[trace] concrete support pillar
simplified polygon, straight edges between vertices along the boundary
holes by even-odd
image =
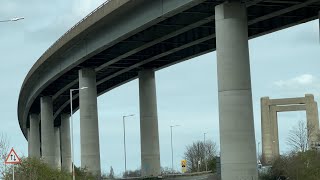
[[[261,133],[262,139],[262,163],[265,164],[271,164],[272,160],[273,153],[272,148],[272,134],[271,127],[270,114],[269,101],[269,97],[264,97],[262,98],[261,99],[261,121],[262,135]]]
[[[61,142],[61,151],[62,163],[61,165],[63,170],[70,173],[72,172],[72,165],[71,148],[70,129],[70,115],[66,114],[62,114],[61,117],[61,123],[60,132],[61,138],[60,136]]]
[[[306,99],[306,107],[307,125],[309,141],[308,144],[309,148],[314,148],[315,143],[318,142],[319,124],[318,109],[317,104],[314,100],[314,96],[310,94],[307,94],[305,95]]]
[[[54,126],[52,98],[47,96],[45,97],[41,97],[41,125],[41,139],[42,141],[41,145],[42,151],[42,157],[44,161],[52,167],[55,167],[55,143]]]
[[[141,173],[143,177],[148,176],[156,176],[160,175],[160,162],[159,139],[158,126],[157,105],[156,92],[155,75],[154,71],[150,69],[146,70],[139,71],[139,88],[140,110],[140,125],[141,147]]]
[[[31,146],[30,135],[30,128],[27,128],[27,132],[28,146],[28,157],[31,157],[31,148],[32,144]]]
[[[219,102],[220,141],[221,153],[221,174],[223,180],[234,180],[238,179],[245,180],[258,180],[256,151],[254,126],[252,100],[251,83],[249,56],[246,5],[239,2],[222,3],[215,7],[216,43],[218,80]]]
[[[29,127],[30,132],[28,133],[29,135],[28,141],[29,149],[29,157],[38,158],[40,158],[40,139],[39,122],[39,115],[35,114],[31,114],[29,117],[30,125],[30,129]]]
[[[274,160],[280,156],[279,144],[278,127],[278,119],[277,115],[276,106],[270,106],[270,119],[271,123],[272,137],[272,147],[273,155],[272,160]]]
[[[58,167],[56,168],[61,169],[61,159],[60,144],[60,128],[58,127],[54,127],[55,144],[55,167]]]
[[[81,167],[84,168],[86,167],[89,171],[99,176],[100,176],[101,172],[100,158],[99,137],[98,119],[97,104],[97,98],[96,77],[95,70],[88,68],[84,68],[79,71],[79,88],[86,87],[88,88],[79,91],[80,111],[80,127],[81,149]]]

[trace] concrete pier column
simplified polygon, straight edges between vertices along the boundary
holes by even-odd
[[[230,2],[221,4],[215,7],[216,42],[217,61],[218,83],[220,137],[221,159],[221,172],[222,180],[258,180],[256,151],[254,126],[252,100],[249,55],[246,5],[239,2]]]
[[[97,98],[96,77],[95,70],[88,68],[84,68],[79,71],[79,88],[86,87],[88,88],[79,91],[80,111],[80,127],[81,149],[81,167],[84,168],[86,167],[89,171],[99,176],[100,176],[101,172],[100,158],[99,137],[98,119],[97,104]]]
[[[40,101],[41,101],[41,129],[41,139],[42,157],[44,161],[52,167],[55,167],[55,141],[54,128],[53,109],[52,98],[47,96],[45,97],[41,97]]]
[[[30,130],[29,134],[28,143],[30,147],[29,148],[29,157],[38,158],[40,158],[40,139],[39,122],[39,115],[37,114],[30,114],[29,116],[30,126],[29,130]]]
[[[309,148],[314,148],[315,143],[318,142],[319,124],[318,109],[317,104],[314,100],[314,96],[310,94],[307,94],[305,95],[306,99],[306,108],[307,124],[309,141],[308,144]]]
[[[61,141],[61,153],[62,163],[61,165],[63,170],[70,173],[72,172],[72,165],[71,148],[70,129],[70,115],[68,114],[62,114],[61,117],[60,137]]]
[[[155,75],[154,71],[150,69],[146,70],[139,71],[139,88],[140,110],[140,121],[141,155],[141,174],[143,177],[148,176],[156,176],[160,175],[160,162],[159,139],[158,126],[157,105],[156,92]]]
[[[271,164],[272,160],[272,152],[273,154],[272,147],[272,134],[271,127],[270,114],[269,101],[269,97],[265,97],[261,98],[261,123],[262,135],[262,163],[265,164]]]
[[[272,161],[279,157],[280,155],[279,144],[278,127],[278,119],[277,115],[276,106],[270,106],[270,118],[271,124],[272,136],[272,148],[273,154]]]
[[[61,169],[61,154],[60,150],[61,152],[60,147],[60,128],[58,127],[54,127],[55,144],[55,167],[58,167],[56,168]]]
[[[30,128],[27,128],[27,132],[28,146],[28,157],[31,157],[31,147],[30,134]]]

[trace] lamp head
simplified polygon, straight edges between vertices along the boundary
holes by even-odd
[[[122,116],[125,117],[130,117],[135,115],[133,114],[128,115]]]
[[[172,125],[169,127],[176,127],[181,125]]]
[[[10,21],[18,21],[24,19],[24,17],[17,17],[10,19]]]

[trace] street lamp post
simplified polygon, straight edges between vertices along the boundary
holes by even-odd
[[[173,165],[173,147],[172,134],[172,128],[174,127],[181,126],[179,125],[172,125],[170,126],[171,134],[171,147],[172,161],[172,172],[174,170]]]
[[[125,165],[125,174],[127,170],[126,161],[126,140],[125,136],[126,138],[125,133],[125,118],[128,117],[134,116],[134,114],[129,115],[123,116],[123,126],[124,140],[124,149],[125,163],[124,161]]]
[[[204,158],[206,170],[207,172],[207,164],[206,151],[206,134],[208,133],[204,133]]]
[[[15,17],[10,19],[4,20],[0,20],[0,22],[9,22],[22,20],[25,18],[23,17]]]
[[[258,154],[257,157],[259,163],[260,161],[259,156],[260,146],[260,142],[258,142]]]
[[[74,150],[73,135],[73,107],[72,103],[73,101],[72,94],[73,96],[73,91],[78,91],[89,88],[87,87],[80,87],[82,88],[74,89],[70,89],[70,109],[71,125],[71,136],[72,152],[72,174],[73,180],[75,180],[74,165]]]

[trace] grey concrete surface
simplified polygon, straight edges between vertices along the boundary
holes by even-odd
[[[304,104],[306,103],[306,99],[303,97],[299,97],[295,98],[290,98],[274,99],[270,99],[268,104],[271,105],[281,105],[296,104]]]
[[[270,106],[270,115],[271,127],[272,137],[271,135],[273,154],[273,160],[279,157],[280,155],[279,141],[278,124],[278,118],[276,108],[276,106]]]
[[[262,121],[261,122],[261,128],[263,136],[262,137],[262,154],[263,154],[262,158],[262,162],[271,163],[273,155],[272,143],[273,143],[272,139],[273,131],[271,131],[271,123],[269,119],[270,119],[270,107],[268,103],[269,103],[269,97],[265,97],[261,98],[261,117]],[[262,119],[268,119],[268,121],[264,120]]]
[[[305,111],[306,109],[306,105],[292,105],[288,106],[275,106],[275,110],[278,112],[294,111]]]
[[[47,96],[43,97],[42,96],[40,100],[41,110],[41,141],[42,157],[44,161],[52,167],[55,167],[55,137],[54,132],[53,113],[53,109],[52,98]]]
[[[86,68],[82,68],[84,69],[79,70],[79,88],[86,87],[88,88],[79,91],[80,96],[79,101],[80,99],[80,132],[81,154],[81,168],[87,168],[89,172],[91,172],[97,175],[101,174],[100,154],[99,139],[98,112],[97,105],[97,98],[96,79],[96,75],[94,69]]]
[[[61,125],[60,129],[61,141],[61,159],[62,157],[61,165],[62,169],[70,173],[72,172],[72,162],[71,151],[70,126],[70,115],[68,114],[62,114],[61,117]]]
[[[61,146],[60,139],[60,128],[58,127],[54,127],[54,131],[55,141],[54,146],[55,144],[55,166],[57,169],[61,169],[61,151],[60,146],[61,148],[60,144]]]
[[[307,99],[306,106],[307,127],[309,129],[308,132],[309,141],[308,144],[309,148],[314,148],[314,145],[317,141],[318,143],[319,126],[319,122],[318,109],[317,102],[314,101],[314,96],[311,94],[306,94],[305,97]]]
[[[254,128],[252,100],[251,83],[249,56],[248,39],[247,18],[245,5],[238,2],[231,2],[216,6],[215,10],[217,58],[218,84],[219,113],[220,135],[221,161],[221,175],[223,180],[258,180],[256,164],[256,152]]]
[[[29,135],[28,144],[29,148],[28,148],[30,152],[29,153],[29,157],[40,158],[40,141],[39,116],[38,114],[31,114],[29,115],[30,125],[30,131]]]
[[[140,127],[141,149],[141,172],[142,176],[158,176],[160,173],[160,160],[159,137],[158,126],[157,103],[156,92],[155,73],[151,68],[147,70],[143,70],[139,72],[139,89],[140,111]]]
[[[269,97],[265,97],[261,98],[261,112],[262,134],[262,155],[263,163],[267,164],[271,164],[274,159],[280,156],[279,144],[278,129],[278,119],[277,114],[278,112],[293,111],[306,111],[307,120],[308,136],[310,137],[308,142],[309,148],[314,148],[314,146],[317,142],[317,135],[319,132],[319,121],[317,104],[314,100],[314,96],[311,94],[306,94],[305,97],[290,98],[276,99],[269,99]]]

